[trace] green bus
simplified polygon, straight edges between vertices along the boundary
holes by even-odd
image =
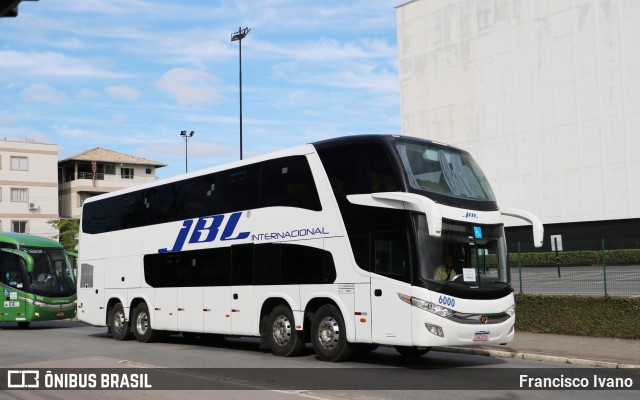
[[[38,321],[64,319],[76,317],[76,278],[72,261],[69,255],[60,243],[54,240],[33,235],[4,232],[0,232],[0,290],[3,298],[0,304],[0,322],[17,322],[20,328],[27,328],[32,321]]]

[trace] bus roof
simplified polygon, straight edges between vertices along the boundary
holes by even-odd
[[[58,241],[48,238],[32,235],[19,233],[7,232],[0,232],[0,247],[2,247],[2,243],[7,243],[20,246],[36,247],[55,248],[64,248]]]

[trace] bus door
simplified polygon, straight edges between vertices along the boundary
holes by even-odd
[[[371,266],[371,309],[372,341],[376,343],[394,345],[412,345],[411,327],[411,306],[400,299],[399,294],[411,296],[410,273],[410,264],[409,250],[406,231],[377,232],[372,234],[372,240],[373,262]]]
[[[1,321],[9,322],[14,321],[26,321],[26,307],[24,299],[20,299],[18,295],[19,291],[24,293],[24,284],[25,284],[23,268],[24,261],[18,255],[0,252],[0,268],[2,287],[2,303],[0,307]]]

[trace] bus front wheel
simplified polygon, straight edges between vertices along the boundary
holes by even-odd
[[[305,344],[302,334],[295,329],[295,323],[292,311],[286,306],[281,304],[275,307],[269,315],[268,324],[268,339],[271,351],[274,355],[281,356],[292,356],[299,355],[304,349]]]
[[[318,358],[324,361],[344,361],[351,357],[354,350],[353,345],[347,342],[346,332],[344,320],[338,308],[330,303],[319,308],[314,315],[311,330],[311,336],[314,349]]]
[[[125,312],[123,307],[121,303],[117,303],[111,310],[109,315],[109,325],[112,335],[114,339],[119,341],[128,339],[132,336],[129,328],[129,322],[127,321]]]
[[[148,307],[146,303],[140,303],[134,308],[132,320],[133,328],[133,332],[136,338],[139,342],[146,343],[151,342],[156,340],[159,334],[151,328],[150,315]]]

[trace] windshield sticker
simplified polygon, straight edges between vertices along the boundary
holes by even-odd
[[[463,278],[465,282],[475,282],[476,280],[475,269],[473,268],[463,268]]]

